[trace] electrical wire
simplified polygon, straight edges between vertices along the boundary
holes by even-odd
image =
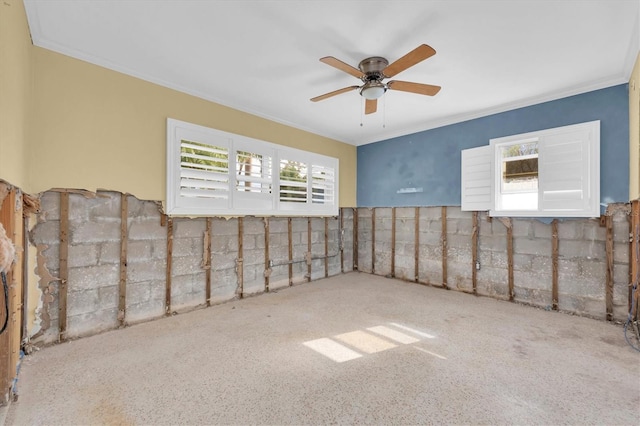
[[[5,272],[0,272],[1,277],[4,291],[5,307],[5,318],[4,323],[0,331],[0,335],[1,334],[6,330],[8,322],[9,312],[9,305],[8,301],[9,295],[8,287]]]

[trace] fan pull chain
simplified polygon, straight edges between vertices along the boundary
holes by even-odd
[[[386,128],[386,97],[383,96],[382,103],[383,101],[383,121],[382,128]]]
[[[363,97],[361,97],[361,105],[359,109],[360,115],[360,126],[362,129],[363,125],[363,111],[365,106],[365,102]]]

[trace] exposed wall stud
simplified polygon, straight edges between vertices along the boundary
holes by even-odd
[[[472,284],[473,294],[477,296],[477,273],[479,264],[478,257],[479,224],[478,217],[478,211],[473,211],[472,220]]]
[[[634,228],[633,211],[634,205],[632,201],[630,214],[627,219],[628,219],[629,241],[628,260],[629,264],[628,273],[628,282],[630,283],[628,286],[628,302],[627,311],[629,312],[632,307],[633,288],[634,276],[634,237]],[[640,262],[637,258],[636,259],[637,262]]]
[[[441,206],[441,239],[442,261],[442,279],[444,288],[448,288],[447,265],[447,251],[448,253],[447,244],[447,210],[446,206]]]
[[[353,208],[353,270],[356,271],[358,270],[359,261],[358,240],[358,219],[359,211],[357,208]]]
[[[372,274],[375,274],[375,235],[376,223],[375,216],[376,209],[372,207],[372,220],[371,241],[371,255],[372,257],[371,262],[371,266]]]
[[[123,193],[121,195],[121,234],[120,257],[120,265],[119,296],[118,320],[120,328],[126,326],[126,298],[127,276],[127,259],[128,237],[128,195]]]
[[[0,181],[0,222],[3,226],[9,239],[15,245],[15,253],[14,262],[6,273],[8,292],[6,301],[8,309],[4,312],[5,295],[0,288],[0,300],[3,306],[0,310],[2,311],[2,321],[7,320],[7,327],[0,336],[0,386],[3,392],[0,393],[0,405],[5,405],[9,400],[16,375],[16,368],[19,364],[20,355],[21,319],[24,315],[25,310],[23,304],[27,295],[21,291],[23,287],[20,282],[23,276],[22,272],[25,267],[25,261],[23,240],[23,205],[21,191]]]
[[[243,237],[244,233],[243,224],[243,217],[238,217],[238,256],[236,262],[236,268],[238,281],[237,296],[242,300],[244,293],[244,281],[243,252]]]
[[[59,306],[59,341],[65,341],[67,337],[67,309],[68,287],[68,263],[69,241],[69,192],[60,192],[60,235],[59,258],[59,277],[60,279],[58,300]]]
[[[271,272],[269,247],[270,243],[270,227],[269,218],[265,216],[264,220],[264,224],[265,230],[264,229],[265,243],[264,253],[265,267],[265,271],[264,275],[265,281],[265,292],[269,292],[270,276]]]
[[[558,300],[559,301],[558,277],[559,267],[558,263],[559,261],[559,247],[558,224],[558,220],[554,219],[551,223],[552,231],[552,310],[559,310]]]
[[[165,300],[165,315],[171,315],[171,294],[172,272],[172,262],[173,240],[173,218],[167,216],[166,220],[167,228],[167,244],[166,275]]]
[[[339,234],[340,242],[339,242],[341,266],[341,273],[344,273],[344,218],[344,208],[340,208],[339,219],[340,220],[339,227]]]
[[[396,207],[392,207],[391,232],[391,275],[394,279],[396,275],[395,272],[395,259],[396,237]]]
[[[631,286],[633,293],[631,296],[637,310],[632,315],[635,320],[640,319],[640,246],[640,200],[634,200],[631,204],[631,225],[632,229],[630,249],[631,253]]]
[[[420,208],[416,206],[415,211],[415,218],[414,253],[415,260],[414,273],[414,280],[417,284],[419,281],[419,263],[420,241]]]
[[[605,294],[606,316],[607,321],[613,321],[613,299],[614,281],[613,277],[614,263],[614,254],[613,231],[613,219],[611,215],[605,216],[606,236],[606,260],[607,264],[606,277]]]
[[[205,274],[205,294],[206,306],[211,306],[211,273],[212,241],[212,218],[207,216],[206,221],[206,228],[204,236],[204,248],[205,256],[204,260]]]
[[[311,282],[312,268],[312,221],[311,217],[308,217],[307,224],[307,244],[308,248],[307,255],[307,282]]]
[[[289,260],[288,266],[288,270],[289,286],[293,285],[293,254],[292,231],[292,219],[290,216],[288,219],[288,262]]]

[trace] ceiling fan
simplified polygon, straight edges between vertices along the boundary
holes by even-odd
[[[360,79],[364,84],[360,86],[350,86],[312,98],[311,101],[315,102],[357,89],[366,100],[365,105],[365,114],[375,113],[377,109],[377,100],[388,90],[396,90],[431,96],[436,95],[442,87],[438,86],[404,81],[394,80],[383,83],[384,79],[389,78],[434,55],[436,51],[426,44],[422,44],[391,64],[385,58],[374,56],[362,60],[356,68],[330,56],[321,58],[320,61]]]

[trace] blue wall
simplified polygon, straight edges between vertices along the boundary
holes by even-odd
[[[629,129],[628,84],[608,88],[493,115],[358,147],[357,152],[357,203],[359,207],[428,206],[459,206],[461,194],[461,150],[489,144],[489,139],[596,120],[601,120],[601,203],[628,202],[629,180]],[[421,193],[397,194],[399,188],[421,188],[425,191]]]

